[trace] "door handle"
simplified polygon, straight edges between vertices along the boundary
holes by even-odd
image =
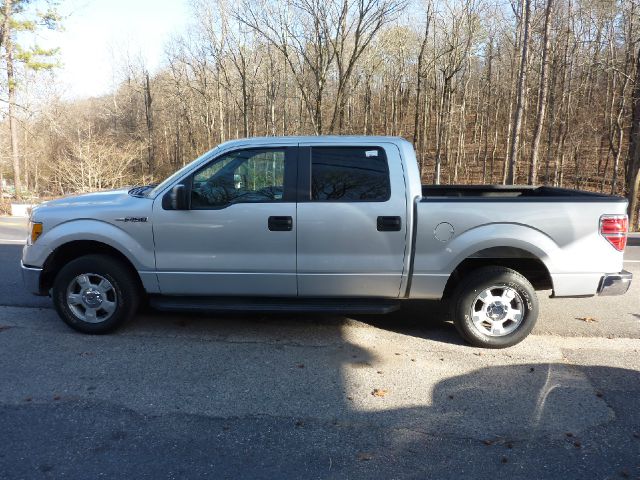
[[[402,222],[401,217],[397,216],[377,216],[377,231],[400,231],[402,226]]]
[[[291,216],[270,216],[268,219],[268,229],[271,231],[291,231],[293,226],[293,221]]]

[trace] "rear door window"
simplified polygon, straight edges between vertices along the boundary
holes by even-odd
[[[391,194],[388,164],[384,149],[379,147],[313,147],[311,154],[311,200],[326,202],[384,202],[389,200]]]

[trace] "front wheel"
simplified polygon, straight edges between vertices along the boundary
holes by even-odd
[[[534,288],[526,278],[514,270],[498,266],[480,268],[469,273],[455,290],[452,305],[452,317],[457,330],[467,342],[475,346],[487,348],[505,348],[516,344],[523,340],[532,330],[538,317],[538,301]]]
[[[54,280],[52,291],[54,305],[60,317],[72,328],[84,333],[101,334],[110,332],[132,317],[136,312],[139,301],[139,287],[133,275],[123,263],[117,259],[106,255],[87,255],[73,260],[62,268]]]

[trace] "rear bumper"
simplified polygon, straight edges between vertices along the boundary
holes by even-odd
[[[42,271],[42,268],[39,268],[26,266],[21,262],[22,277],[24,286],[26,290],[36,295],[43,295],[40,287],[40,279]]]
[[[622,272],[604,275],[601,279],[599,284],[597,293],[600,295],[605,296],[621,295],[626,293],[630,286],[633,276],[630,272],[623,270]]]

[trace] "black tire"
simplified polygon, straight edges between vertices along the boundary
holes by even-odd
[[[106,255],[95,255],[83,256],[71,261],[58,272],[53,283],[52,294],[54,306],[59,315],[66,324],[77,331],[90,334],[103,334],[111,332],[132,318],[136,313],[141,296],[139,284],[130,269],[119,259]],[[109,281],[112,287],[109,294],[115,299],[115,308],[105,320],[93,322],[85,321],[73,312],[72,308],[67,301],[68,290],[76,278],[84,274],[96,274]]]
[[[504,267],[493,266],[489,267],[483,267],[468,273],[454,291],[451,304],[451,314],[455,327],[463,338],[473,346],[497,349],[512,346],[520,342],[529,335],[537,320],[539,308],[537,295],[531,283],[523,276],[514,270]],[[472,308],[477,309],[478,305],[482,306],[482,300],[478,300],[479,294],[495,286],[499,292],[500,287],[507,287],[516,291],[519,297],[515,302],[520,302],[520,307],[523,313],[519,322],[511,320],[514,330],[503,335],[492,335],[481,331],[482,325],[477,328],[472,318]]]

